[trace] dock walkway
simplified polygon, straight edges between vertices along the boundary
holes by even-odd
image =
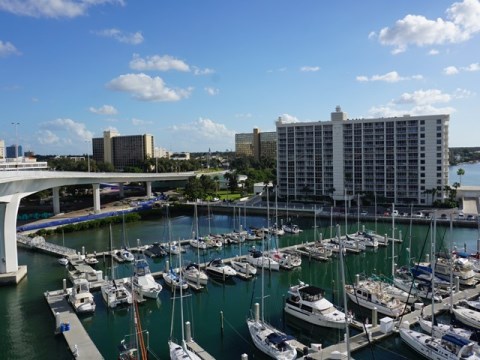
[[[69,330],[61,332],[63,335],[67,343],[70,350],[76,359],[83,359],[87,360],[96,359],[103,359],[103,357],[91,339],[74,311],[66,299],[66,293],[62,290],[59,290],[51,292],[46,292],[44,295],[48,304],[51,309],[57,323],[62,324],[69,324]],[[56,332],[60,331],[56,328]]]

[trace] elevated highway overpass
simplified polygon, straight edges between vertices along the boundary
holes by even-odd
[[[26,274],[26,266],[19,267],[18,262],[16,238],[16,224],[19,205],[22,198],[40,191],[53,188],[53,203],[54,213],[60,213],[59,187],[63,186],[93,184],[94,211],[100,211],[100,183],[118,183],[121,195],[123,191],[123,184],[129,182],[146,182],[147,196],[151,196],[151,183],[155,181],[167,181],[186,180],[190,177],[195,176],[195,172],[171,173],[108,173],[41,171],[12,171],[0,173],[0,283],[18,283]]]

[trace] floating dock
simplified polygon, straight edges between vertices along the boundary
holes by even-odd
[[[75,359],[83,359],[87,360],[94,359],[104,359],[103,357],[91,339],[73,309],[67,301],[65,289],[51,292],[47,291],[44,295],[47,302],[52,311],[56,321],[55,334],[61,333],[64,337]]]

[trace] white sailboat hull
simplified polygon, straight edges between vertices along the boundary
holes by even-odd
[[[256,347],[261,351],[271,357],[275,359],[284,360],[288,360],[295,359],[297,355],[296,349],[292,346],[287,343],[284,344],[285,346],[279,349],[278,347],[268,342],[268,335],[278,332],[276,329],[269,325],[264,322],[258,321],[258,322],[252,319],[248,319],[247,324],[251,337]]]

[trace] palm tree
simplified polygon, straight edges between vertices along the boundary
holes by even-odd
[[[461,168],[460,167],[457,171],[457,175],[459,176],[459,186],[461,186],[461,180],[463,175],[465,175],[465,170]]]

